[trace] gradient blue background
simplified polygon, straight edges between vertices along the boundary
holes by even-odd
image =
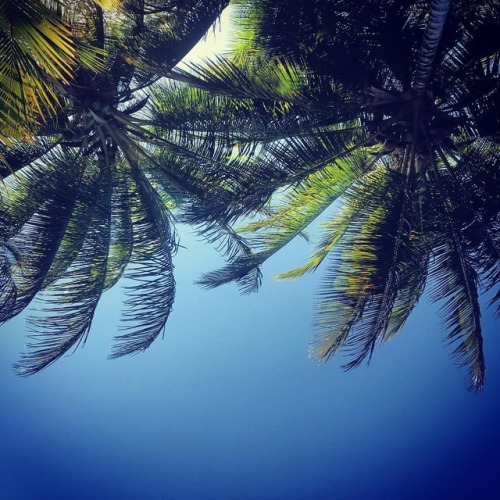
[[[312,301],[319,274],[294,282],[274,282],[271,276],[297,263],[308,251],[303,241],[295,242],[264,266],[266,280],[260,293],[245,298],[232,285],[208,292],[191,285],[201,272],[215,268],[221,262],[215,251],[181,229],[182,248],[176,259],[177,297],[164,340],[158,340],[145,354],[111,361],[107,360],[121,307],[122,293],[119,286],[103,296],[87,345],[34,377],[25,379],[14,376],[11,367],[26,342],[24,314],[0,328],[0,498],[5,499],[335,499],[500,499],[500,402],[500,342],[489,310],[484,310],[485,347],[488,370],[486,391],[478,396],[464,391],[464,373],[449,359],[450,349],[445,347],[434,307],[420,305],[404,330],[394,341],[377,349],[370,366],[346,373],[340,371],[341,358],[319,367],[306,358],[310,338]]]

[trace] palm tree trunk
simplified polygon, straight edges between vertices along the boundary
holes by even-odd
[[[429,83],[436,53],[442,34],[444,26],[450,6],[452,0],[433,0],[431,6],[429,14],[428,21],[419,55],[416,72],[413,84],[413,89],[420,95],[426,92]]]

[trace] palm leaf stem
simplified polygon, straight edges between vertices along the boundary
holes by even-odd
[[[354,325],[361,319],[368,297],[366,294],[360,294],[357,299],[355,304],[352,305],[352,313],[350,317],[339,330],[333,331],[330,329],[324,330],[323,328],[315,337],[309,348],[309,357],[316,360],[320,363],[325,363],[339,351],[346,343]],[[347,371],[357,366],[351,362],[343,365],[343,369]]]

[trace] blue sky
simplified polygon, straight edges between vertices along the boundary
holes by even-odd
[[[500,371],[498,364],[500,343],[488,311],[484,313],[488,370],[486,391],[478,396],[464,391],[464,373],[449,358],[434,310],[426,305],[419,306],[403,332],[391,342],[377,349],[370,366],[346,373],[340,370],[341,358],[321,367],[307,359],[307,346],[310,339],[312,301],[319,274],[294,282],[274,282],[271,276],[295,264],[307,250],[304,241],[296,242],[265,265],[265,283],[258,295],[240,296],[233,285],[208,292],[191,284],[203,272],[221,263],[215,251],[181,228],[181,240],[188,249],[181,249],[175,261],[178,290],[174,310],[168,323],[164,340],[158,340],[145,354],[110,361],[106,360],[120,312],[122,296],[119,286],[103,295],[87,345],[39,374],[23,380],[12,373],[11,363],[17,360],[25,341],[24,314],[0,328],[0,433],[0,498],[11,499],[165,498],[170,499],[298,499],[317,498],[358,499],[443,498],[494,499],[500,489],[499,469]]]

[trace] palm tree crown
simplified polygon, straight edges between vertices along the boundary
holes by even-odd
[[[104,2],[89,1],[68,2],[64,11],[56,13],[78,42],[84,43],[99,60],[97,69],[80,63],[72,68],[65,80],[56,73],[47,75],[40,68],[43,86],[49,85],[52,93],[46,97],[54,100],[52,117],[36,127],[29,144],[9,135],[9,142],[0,147],[0,173],[3,179],[0,196],[0,321],[5,321],[22,311],[36,295],[42,303],[43,315],[31,321],[34,341],[17,368],[21,374],[33,374],[49,365],[70,349],[85,341],[100,295],[114,284],[125,271],[129,279],[124,328],[112,357],[144,350],[162,332],[172,307],[175,290],[172,256],[178,246],[171,212],[182,198],[198,197],[197,185],[202,181],[182,172],[181,166],[193,164],[198,155],[178,140],[175,124],[158,135],[150,124],[148,106],[151,86],[159,79],[160,72],[168,73],[204,34],[220,14],[227,2],[194,0],[189,2],[127,0],[110,12],[103,9]],[[48,9],[41,2],[33,8]],[[21,79],[21,85],[32,85]]]
[[[296,278],[329,260],[321,287],[316,324],[318,332],[311,354],[324,361],[342,348],[352,356],[345,368],[352,368],[371,357],[376,342],[388,340],[400,330],[422,294],[426,283],[432,298],[441,302],[449,342],[455,344],[454,354],[469,368],[470,388],[481,390],[485,372],[478,289],[489,291],[497,285],[499,276],[499,248],[498,185],[499,163],[499,124],[497,111],[500,51],[493,35],[499,28],[499,5],[495,2],[436,1],[430,2],[293,2],[239,2],[239,22],[244,31],[235,61],[216,60],[210,68],[197,66],[184,78],[204,90],[226,95],[233,108],[244,110],[250,101],[257,110],[248,117],[241,110],[237,127],[222,131],[214,142],[219,155],[240,152],[240,161],[228,162],[223,182],[237,185],[232,203],[223,207],[200,206],[186,215],[189,220],[204,221],[210,235],[218,231],[231,243],[228,266],[205,275],[200,282],[209,288],[235,279],[248,292],[260,286],[260,265],[302,231],[320,214],[335,203],[334,213],[322,224],[324,232],[310,261],[280,278]],[[235,231],[230,227],[241,215],[252,214],[253,220]],[[271,92],[265,82],[280,81]]]

